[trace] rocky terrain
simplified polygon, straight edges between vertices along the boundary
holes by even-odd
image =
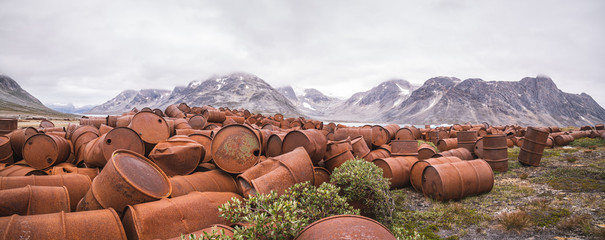
[[[4,75],[0,75],[0,116],[13,117],[33,117],[44,116],[65,118],[74,116],[58,112],[49,108],[44,105],[36,98],[23,89],[16,81],[9,77]]]
[[[295,92],[290,85],[286,87],[277,88],[276,90],[287,98],[305,115],[313,118],[322,119],[327,119],[330,115],[331,108],[340,104],[344,101],[334,97],[329,97],[322,93],[318,90],[312,88],[303,90],[303,94],[297,96]]]
[[[112,99],[98,106],[94,107],[86,113],[91,114],[119,114],[123,112],[127,111],[135,107],[139,108],[146,107],[153,107],[158,106],[160,102],[164,101],[165,99],[169,97],[171,92],[169,90],[153,89],[144,89],[139,91],[131,90],[126,90],[122,92]]]
[[[561,91],[549,77],[539,76],[535,78],[527,77],[518,82],[500,81],[484,81],[480,79],[469,79],[462,81],[456,78],[440,77],[430,79],[421,87],[412,93],[410,97],[398,105],[383,114],[380,118],[388,122],[419,124],[464,123],[469,122],[476,123],[484,121],[495,125],[517,124],[526,126],[534,125],[578,126],[605,122],[605,110],[587,94],[572,94]]]

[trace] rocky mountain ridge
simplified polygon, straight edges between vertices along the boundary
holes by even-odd
[[[147,90],[137,91],[126,91],[100,106],[93,109],[113,109],[114,113],[127,111],[134,107],[146,106],[163,109],[168,105],[183,102],[193,106],[208,105],[248,109],[254,112],[269,113],[279,112],[289,116],[304,116],[325,121],[386,122],[404,124],[429,124],[476,123],[487,122],[491,124],[548,125],[566,126],[571,125],[592,125],[605,122],[605,110],[586,94],[572,94],[561,91],[550,78],[543,76],[532,78],[525,78],[520,81],[486,81],[479,79],[467,79],[463,81],[453,77],[437,77],[429,79],[421,86],[415,86],[404,80],[392,80],[386,81],[367,91],[356,93],[346,100],[330,97],[315,89],[306,89],[297,93],[292,87],[288,86],[275,89],[258,77],[248,74],[237,73],[229,75],[212,77],[204,81],[194,81],[185,86],[176,87],[168,93],[164,90],[159,94],[142,93]],[[102,115],[109,112],[96,111]]]
[[[25,116],[42,116],[65,117],[71,117],[70,115],[64,114],[53,110],[47,107],[43,104],[40,101],[25,90],[14,80],[8,76],[0,74],[0,115],[12,117]]]

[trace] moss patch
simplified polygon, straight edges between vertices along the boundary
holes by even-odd
[[[605,146],[605,139],[599,138],[591,138],[586,137],[582,138],[576,139],[569,144],[571,146],[581,147],[594,149],[594,148],[602,146]]]
[[[542,176],[530,180],[535,183],[547,184],[555,189],[577,192],[589,192],[598,191],[602,192],[605,191],[605,169],[601,168],[596,168],[576,166],[565,166],[549,170]]]

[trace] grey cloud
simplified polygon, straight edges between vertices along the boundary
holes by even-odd
[[[605,1],[593,1],[457,1],[267,1],[43,1],[15,0],[0,2],[0,71],[14,78],[27,90],[44,102],[73,102],[77,104],[99,104],[125,89],[157,88],[170,89],[177,85],[184,85],[193,80],[202,80],[212,75],[240,71],[256,74],[274,86],[294,85],[300,87],[313,87],[333,95],[344,97],[358,91],[366,90],[387,79],[402,78],[418,84],[433,76],[478,77],[487,80],[517,81],[526,76],[549,75],[562,90],[575,93],[586,92],[605,106],[605,81],[601,80],[605,70],[601,67],[605,53],[603,28]]]

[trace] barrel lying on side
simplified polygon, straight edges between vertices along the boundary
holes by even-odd
[[[491,191],[494,183],[494,177],[492,169],[486,161],[479,159],[476,160],[456,162],[452,163],[446,163],[428,166],[423,172],[422,181],[422,188],[425,196],[441,201],[457,200],[469,196],[477,195]]]
[[[219,216],[218,207],[234,198],[243,199],[238,194],[226,192],[192,192],[186,195],[168,199],[165,198],[157,201],[128,206],[123,218],[123,223],[128,239],[164,239],[177,237],[184,233],[197,231],[201,227],[213,224],[229,224],[228,220]]]
[[[68,191],[66,187],[62,186],[35,186],[27,185],[26,187],[0,190],[0,216],[9,216],[14,214],[23,215],[31,215],[51,213],[62,212],[60,211],[70,212],[70,205]]]
[[[127,239],[125,232],[119,217],[113,209],[105,209],[96,211],[76,212],[68,213],[64,212],[45,214],[26,216],[13,215],[9,217],[0,217],[0,236],[7,240],[14,239],[43,239],[56,240],[71,239],[90,239],[92,238],[102,240]]]
[[[356,215],[336,215],[330,217],[324,218],[310,224],[298,234],[295,240],[317,240],[340,239],[370,239],[393,240],[397,238],[383,225],[372,219],[367,217]]]

